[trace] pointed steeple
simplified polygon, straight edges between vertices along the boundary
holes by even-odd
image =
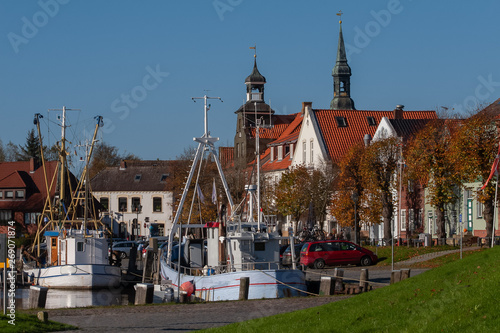
[[[329,107],[335,110],[339,110],[343,109],[348,110],[355,110],[354,103],[350,96],[350,83],[351,69],[348,64],[346,54],[342,30],[342,21],[339,20],[340,26],[337,55],[336,63],[332,71],[332,75],[334,80],[334,96]]]
[[[254,64],[252,73],[245,79],[245,83],[247,86],[247,101],[255,100],[262,101],[264,100],[264,85],[266,82],[265,76],[261,75],[257,67],[256,60],[256,53],[254,56]]]

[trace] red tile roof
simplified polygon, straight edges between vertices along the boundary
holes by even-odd
[[[16,170],[10,174],[0,180],[0,188],[26,188],[27,186],[19,172]]]
[[[288,128],[294,121],[298,114],[292,114],[288,115],[273,115],[273,127],[269,129],[261,128],[259,132],[259,137],[263,139],[278,139]],[[252,128],[250,132],[252,138],[255,138],[256,129]]]
[[[390,119],[394,119],[394,111],[388,111],[352,110],[347,110],[315,109],[312,114],[315,116],[328,153],[331,160],[338,162],[348,150],[353,145],[359,142],[363,142],[364,135],[369,134],[373,136],[382,118],[386,117]],[[403,119],[437,119],[436,111],[403,111],[402,114]],[[344,117],[348,126],[343,127],[339,127],[337,123],[336,117]],[[375,121],[375,125],[370,125],[368,117],[372,117]]]
[[[42,212],[47,193],[43,168],[38,166],[32,173],[30,161],[22,161],[20,162],[6,162],[0,163],[0,188],[4,189],[15,188],[26,188],[25,200],[0,200],[0,209],[5,209],[23,212]],[[47,171],[47,178],[50,183],[57,167],[57,161],[50,161],[45,163]],[[55,185],[50,194],[52,198],[55,193]]]
[[[500,119],[500,98],[498,99],[486,107],[481,111],[481,113],[485,113],[489,115],[492,115],[496,120]]]
[[[294,119],[277,139],[269,144],[267,145],[270,147],[277,146],[283,144],[296,143],[299,135],[303,118],[303,113],[294,114]],[[287,169],[290,165],[292,161],[289,154],[285,155],[282,160],[277,160],[275,155],[275,160],[270,162],[271,148],[267,148],[261,158],[264,162],[262,164],[262,170],[265,172],[269,172],[274,171],[283,170]]]

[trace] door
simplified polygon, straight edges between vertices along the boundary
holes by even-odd
[[[59,265],[58,250],[58,237],[50,237],[50,260],[49,265]]]
[[[473,199],[468,197],[467,200],[467,228],[469,232],[472,232],[473,226]]]

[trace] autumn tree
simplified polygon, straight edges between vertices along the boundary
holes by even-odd
[[[358,144],[351,147],[341,161],[339,165],[339,173],[335,187],[336,190],[331,203],[331,213],[336,219],[340,226],[345,227],[354,227],[355,231],[360,229],[353,224],[356,219],[358,226],[360,218],[354,218],[355,204],[356,206],[356,214],[359,216],[363,215],[363,211],[365,207],[364,203],[364,187],[361,167],[363,156],[365,152],[364,145]],[[358,197],[356,204],[352,197]]]
[[[454,177],[460,184],[476,182],[478,180],[486,181],[490,173],[490,166],[494,163],[498,148],[498,134],[493,115],[483,111],[471,117],[462,121],[454,136],[449,154],[451,161],[455,167]],[[490,182],[484,190],[475,190],[477,200],[483,203],[483,214],[486,224],[486,231],[487,237],[492,237],[494,212],[495,183]]]
[[[332,196],[334,192],[334,184],[339,174],[340,170],[336,164],[324,162],[321,166],[313,170],[310,175],[309,190],[311,203],[309,207],[313,209],[312,215],[315,222],[319,221],[321,230],[323,230],[327,213],[327,209],[330,205]]]
[[[294,223],[295,221],[295,229],[302,215],[307,211],[310,202],[309,183],[309,173],[306,167],[302,165],[287,170],[283,173],[277,186],[275,195],[276,199],[276,207],[278,212],[283,215],[291,215]]]
[[[402,150],[400,138],[394,137],[388,137],[386,138],[372,141],[371,145],[367,147],[361,165],[361,170],[365,192],[365,220],[374,223],[378,223],[381,217],[384,224],[384,238],[387,242],[391,241],[393,237],[392,232],[393,229],[392,224],[395,204],[397,199],[393,196],[397,188],[397,169]]]
[[[446,238],[445,221],[445,209],[446,205],[454,203],[457,197],[454,191],[456,184],[453,177],[455,174],[455,165],[454,160],[450,158],[451,138],[451,133],[453,122],[447,121],[443,119],[437,119],[428,123],[426,127],[419,131],[409,143],[405,161],[412,179],[418,180],[428,191],[427,201],[435,208],[436,214],[436,218],[437,234],[438,238]]]

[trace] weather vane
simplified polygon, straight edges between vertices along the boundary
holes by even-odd
[[[339,11],[336,15],[340,17],[340,19],[339,23],[342,23],[341,17],[343,13],[342,12],[340,9]]]
[[[256,44],[254,44],[254,47],[249,47],[249,48],[254,50],[255,51],[254,56],[255,59],[256,57]]]

